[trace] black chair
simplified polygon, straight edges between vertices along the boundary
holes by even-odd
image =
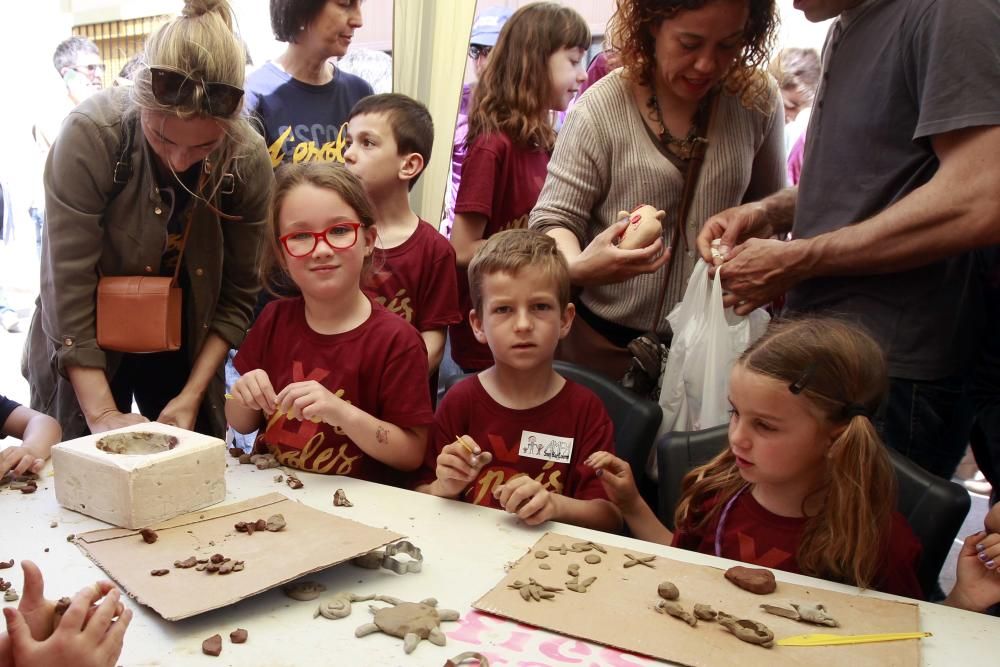
[[[586,387],[595,393],[604,405],[613,424],[616,454],[630,464],[640,492],[652,507],[656,502],[656,484],[643,473],[662,418],[662,410],[658,403],[635,394],[594,371],[571,363],[555,361],[553,365],[555,370],[566,378]],[[470,375],[466,374],[447,378],[443,383],[446,391]]]
[[[889,447],[888,452],[898,480],[897,509],[906,519],[921,543],[923,552],[918,568],[918,579],[926,596],[936,591],[941,569],[969,510],[971,502],[968,493],[959,485],[929,473]],[[681,481],[688,471],[707,462],[728,445],[728,424],[701,431],[667,433],[656,442],[659,481],[658,518],[670,529],[674,528],[674,512],[680,497]]]

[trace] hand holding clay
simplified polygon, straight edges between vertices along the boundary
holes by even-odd
[[[56,613],[56,603],[46,599],[44,595],[44,581],[41,571],[32,561],[21,561],[24,578],[22,594],[17,608],[26,623],[32,637],[39,641],[46,639],[52,634],[62,615]],[[110,581],[102,580],[90,587],[97,599],[103,598],[116,588]],[[116,609],[116,616],[124,612],[124,606],[120,602]],[[90,611],[91,615],[97,608],[93,608]]]
[[[233,398],[246,408],[254,410],[260,410],[268,416],[274,413],[277,402],[276,394],[267,373],[261,369],[255,369],[240,377],[233,386],[231,391]]]
[[[91,422],[88,419],[88,427],[92,434],[100,433],[116,429],[143,423],[147,423],[149,420],[140,414],[130,413],[122,413],[115,410],[110,410],[103,413]]]
[[[494,488],[493,494],[505,511],[515,514],[527,525],[534,526],[554,518],[557,512],[556,495],[549,492],[538,482],[525,475],[519,475]]]
[[[0,452],[0,477],[12,470],[15,475],[22,475],[26,472],[30,472],[38,474],[44,466],[45,462],[45,458],[37,455],[29,446],[21,445],[6,448]]]
[[[571,280],[574,284],[583,286],[612,284],[624,281],[638,275],[655,272],[668,261],[670,254],[669,250],[665,251],[662,236],[658,236],[649,246],[636,249],[624,249],[615,244],[629,225],[629,220],[625,219],[611,225],[595,237],[570,263]]]
[[[633,510],[641,500],[630,465],[622,459],[606,451],[593,452],[585,461],[585,464],[595,469],[595,473],[602,485],[610,501],[626,514]]]
[[[707,219],[704,224],[696,240],[698,251],[703,260],[711,266],[717,266],[725,261],[730,250],[757,232],[764,224],[764,208],[756,202],[727,209]],[[712,253],[713,241],[719,241],[715,245],[716,252]]]
[[[113,588],[105,595],[99,587],[89,586],[76,594],[58,626],[46,637],[40,639],[34,636],[25,612],[5,607],[3,611],[10,637],[11,654],[18,667],[43,666],[62,664],[83,667],[114,667],[121,652],[124,634],[132,618],[131,610],[121,608],[118,590]],[[103,597],[104,598],[91,614],[91,606]],[[26,580],[25,587],[27,593],[28,584]]]
[[[277,396],[277,410],[286,414],[291,419],[298,419],[303,421],[324,422],[331,425],[337,425],[342,421],[339,417],[347,404],[342,398],[330,391],[320,383],[312,380],[288,384]]]
[[[438,456],[436,470],[438,489],[443,496],[454,497],[461,493],[476,478],[483,467],[492,461],[492,453],[483,451],[471,436],[463,435],[455,441],[445,446]]]
[[[628,222],[628,226],[618,239],[618,247],[624,249],[635,249],[647,247],[662,236],[663,228],[662,223],[666,215],[665,211],[659,210],[649,205],[639,205],[630,212],[620,211],[618,215],[619,220],[625,218]]]

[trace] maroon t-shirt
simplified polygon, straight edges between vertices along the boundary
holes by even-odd
[[[372,313],[366,321],[351,331],[330,335],[316,333],[306,322],[303,298],[297,297],[270,302],[258,317],[234,359],[234,366],[242,375],[257,368],[266,371],[276,394],[290,383],[314,379],[332,392],[369,414],[403,428],[426,426],[434,422],[426,382],[428,371],[426,351],[422,338],[415,329],[377,303],[372,303]],[[366,454],[336,426],[288,418],[283,414],[274,414],[257,438],[272,451],[283,465],[311,472],[345,475],[382,483],[399,484],[404,478],[403,474]]]
[[[736,500],[727,516],[721,541],[721,556],[761,567],[778,569],[794,573],[802,573],[795,558],[807,518],[780,517],[761,506],[748,490]],[[883,561],[872,588],[883,592],[921,599],[923,595],[916,573],[922,546],[903,516],[894,511]],[[679,525],[671,545],[715,556],[715,541],[718,523],[718,519],[711,523],[703,533],[694,533]],[[704,510],[712,508],[710,502]]]
[[[461,435],[470,435],[484,451],[492,452],[493,459],[459,497],[466,501],[479,505],[502,509],[492,493],[494,488],[516,476],[527,475],[541,483],[547,490],[577,499],[607,499],[606,495],[592,468],[582,463],[595,451],[614,451],[614,431],[612,423],[600,399],[588,389],[568,380],[558,394],[541,405],[525,410],[510,409],[498,404],[488,393],[476,375],[459,383],[446,393],[438,408],[424,466],[419,473],[419,484],[429,484],[436,479],[437,458],[443,448]]]
[[[413,325],[420,332],[439,330],[463,320],[458,305],[457,277],[455,271],[455,252],[448,240],[426,221],[420,220],[416,229],[406,241],[398,246],[383,251],[384,263],[372,277],[365,290],[372,298]]]
[[[462,167],[462,177],[455,207],[455,214],[480,214],[488,218],[483,234],[484,239],[504,229],[526,227],[529,215],[536,203],[546,177],[549,158],[548,152],[515,145],[504,133],[492,133],[478,136],[471,145]],[[482,370],[493,365],[493,358],[488,346],[475,340],[467,317],[473,305],[468,291],[468,278],[465,269],[457,269],[461,322],[449,328],[452,357],[459,366],[466,370]]]

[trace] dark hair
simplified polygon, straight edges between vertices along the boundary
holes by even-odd
[[[347,122],[357,116],[368,114],[384,114],[393,134],[399,155],[417,153],[423,158],[424,167],[408,182],[411,190],[430,160],[434,135],[433,120],[426,106],[420,102],[406,95],[395,93],[384,93],[364,97],[355,104],[348,116]]]
[[[128,60],[122,67],[117,78],[132,80],[136,72],[144,65],[143,58],[144,54],[140,52],[131,56]]]
[[[672,18],[682,11],[698,9],[717,0],[617,0],[617,9],[609,23],[611,41],[618,48],[622,64],[628,77],[642,85],[650,85],[654,69],[655,43],[653,32],[663,21]],[[768,81],[764,73],[772,48],[779,22],[774,0],[746,0],[750,12],[745,27],[743,47],[725,81],[726,89],[740,96],[743,105],[765,111],[770,111]]]
[[[571,289],[568,265],[565,258],[553,238],[538,230],[514,228],[491,235],[475,254],[468,267],[467,271],[473,307],[482,318],[482,284],[486,276],[501,273],[515,275],[524,268],[539,268],[546,277],[551,279],[561,310],[565,311],[571,296]]]
[[[71,68],[77,65],[80,54],[89,53],[100,56],[100,52],[95,43],[86,37],[78,36],[73,36],[61,42],[56,48],[53,55],[53,64],[56,70],[61,74],[64,68]]]
[[[322,10],[327,3],[327,0],[270,0],[270,15],[273,34],[278,41],[294,44],[301,29],[310,24]]]
[[[281,247],[279,217],[284,200],[292,189],[300,185],[307,184],[337,193],[355,212],[364,230],[375,226],[374,207],[358,177],[336,162],[312,161],[308,162],[283,164],[276,173],[276,184],[271,197],[268,213],[268,238],[262,245],[259,267],[259,273],[263,287],[274,296],[286,296],[290,293],[299,294],[299,290],[287,273]],[[366,260],[366,270],[371,268],[372,257]]]
[[[589,48],[591,41],[590,29],[581,15],[575,9],[552,2],[537,2],[520,7],[504,25],[481,77],[473,92],[466,143],[470,145],[477,136],[493,132],[503,132],[517,145],[550,150],[555,143],[555,133],[548,118],[552,87],[547,58],[562,48]]]

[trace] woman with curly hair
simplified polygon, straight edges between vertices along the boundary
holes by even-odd
[[[582,289],[576,301],[579,316],[571,334],[561,343],[560,356],[620,379],[632,358],[626,346],[650,330],[666,343],[672,336],[665,316],[681,298],[697,257],[694,243],[704,219],[731,206],[763,197],[784,186],[783,107],[777,86],[765,71],[777,24],[774,0],[620,0],[611,22],[611,41],[619,47],[622,66],[588,89],[575,105],[560,133],[544,186],[530,218],[530,225],[553,236],[568,259],[573,283]],[[645,203],[666,211],[663,238],[643,249],[623,250],[616,243],[628,223],[618,213]],[[685,212],[680,212],[687,180],[693,189]],[[700,168],[693,176],[692,161]]]

